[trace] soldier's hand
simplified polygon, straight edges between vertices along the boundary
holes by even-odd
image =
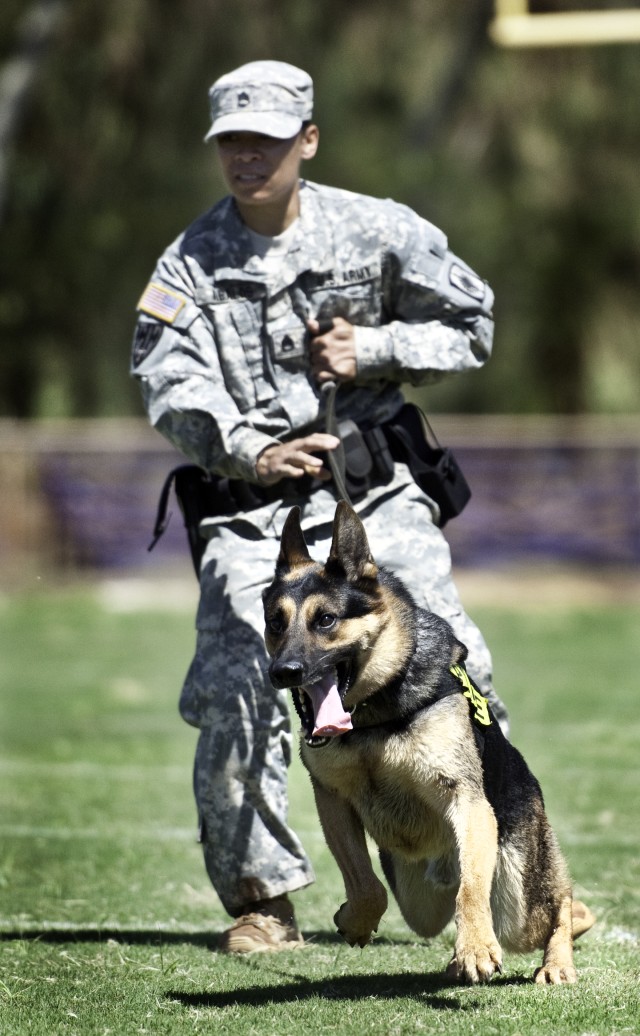
[[[344,382],[356,378],[357,368],[354,326],[342,317],[334,317],[331,329],[320,333],[320,323],[316,320],[308,320],[307,324],[311,339],[309,351],[311,370],[318,384],[322,384],[328,381]]]
[[[339,444],[339,438],[325,433],[314,433],[304,437],[268,447],[261,453],[256,463],[256,473],[261,484],[272,485],[286,477],[299,478],[306,474],[324,481],[331,478],[331,472],[323,466],[322,459],[314,454],[335,449]]]

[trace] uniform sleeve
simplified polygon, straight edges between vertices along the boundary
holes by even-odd
[[[243,480],[256,481],[255,464],[260,452],[278,441],[253,428],[243,415],[226,387],[211,329],[195,300],[196,294],[184,269],[163,259],[138,303],[138,320],[133,342],[132,373],[139,380],[144,404],[151,423],[188,458],[208,470]]]
[[[389,320],[378,327],[356,327],[358,381],[379,378],[419,385],[439,380],[446,375],[482,367],[491,354],[493,335],[493,293],[488,285],[465,263],[449,250],[444,234],[404,206],[393,205],[393,239],[387,250],[383,281],[384,303]]]

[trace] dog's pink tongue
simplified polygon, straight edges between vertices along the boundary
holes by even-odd
[[[311,699],[314,711],[315,725],[313,732],[313,736],[336,736],[353,729],[350,715],[344,710],[335,680],[331,674],[327,674],[318,683],[307,686],[304,689]]]

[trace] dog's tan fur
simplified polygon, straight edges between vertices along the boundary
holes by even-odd
[[[266,639],[274,682],[297,687],[332,666],[347,665],[353,678],[342,694],[343,707],[353,716],[353,730],[315,748],[313,736],[302,740],[301,753],[311,778],[323,833],[343,875],[347,898],[334,917],[338,928],[350,945],[367,945],[387,906],[387,892],[371,866],[365,831],[378,843],[384,868],[406,922],[419,936],[433,937],[455,916],[457,932],[454,955],[447,969],[451,978],[475,982],[489,979],[502,965],[502,945],[516,952],[544,948],[544,959],[535,981],[552,984],[573,982],[571,892],[566,866],[547,820],[537,784],[528,771],[526,795],[508,801],[508,817],[492,807],[484,788],[487,762],[479,751],[466,698],[460,692],[423,703],[400,721],[393,715],[395,696],[429,694],[434,674],[464,660],[466,652],[446,623],[419,610],[397,580],[375,567],[362,524],[352,510],[341,503],[337,509],[331,553],[325,567],[311,561],[294,511],[284,529],[276,579],[265,595]],[[423,629],[438,664],[427,662],[424,652],[416,663],[417,630]],[[492,736],[510,767],[514,751],[498,731]]]

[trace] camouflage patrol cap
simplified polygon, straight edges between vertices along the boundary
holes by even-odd
[[[265,60],[248,63],[221,77],[210,87],[209,96],[212,125],[204,141],[226,132],[255,132],[286,140],[299,132],[304,121],[311,119],[313,104],[313,85],[311,77],[304,71],[284,62]]]

